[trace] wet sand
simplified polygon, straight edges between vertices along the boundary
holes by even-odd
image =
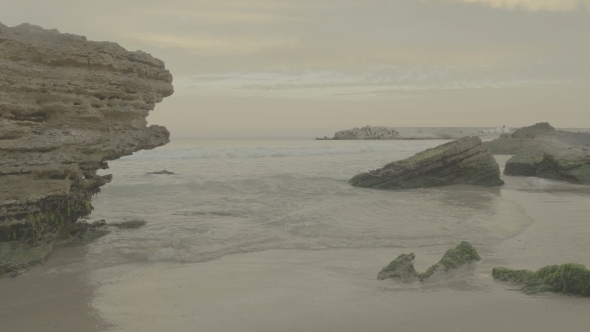
[[[422,284],[409,284],[376,280],[377,272],[397,255],[411,250],[389,249],[331,250],[313,251],[279,250],[228,256],[210,262],[198,264],[139,264],[119,266],[103,269],[92,275],[98,290],[92,304],[104,318],[118,327],[114,331],[156,331],[169,330],[190,331],[411,331],[525,331],[586,330],[590,323],[590,299],[550,294],[530,296],[519,292],[511,285],[494,281],[491,276],[491,269],[497,266],[536,269],[549,264],[558,264],[572,261],[590,266],[590,228],[587,223],[589,196],[586,191],[556,193],[507,191],[501,193],[520,203],[535,222],[519,235],[496,245],[478,248],[483,259],[480,263],[445,278]],[[447,247],[413,248],[416,255],[416,268],[422,271],[440,259]]]
[[[54,253],[50,261],[27,275],[11,280],[0,280],[0,319],[3,331],[560,331],[585,331],[590,325],[590,299],[548,293],[532,296],[523,294],[511,285],[494,281],[491,276],[491,268],[499,266],[534,269],[551,264],[575,262],[590,266],[590,228],[588,224],[590,193],[589,187],[540,190],[512,190],[509,183],[500,193],[503,197],[519,204],[535,222],[518,235],[494,245],[476,247],[483,261],[444,277],[425,283],[405,284],[390,280],[378,281],[376,277],[378,271],[401,253],[415,252],[417,270],[422,271],[440,259],[447,246],[437,246],[406,249],[276,250],[226,256],[210,262],[190,264],[170,263],[142,263],[126,264],[88,271],[53,274],[52,269],[66,261],[83,258],[83,248],[65,248]]]
[[[49,332],[100,331],[109,331],[110,325],[100,317],[96,309],[91,306],[91,300],[95,294],[95,287],[89,281],[87,273],[78,271],[57,273],[56,268],[62,269],[66,266],[84,258],[86,250],[85,246],[59,248],[53,252],[49,260],[44,264],[14,279],[0,279],[0,332],[14,332],[45,331]]]

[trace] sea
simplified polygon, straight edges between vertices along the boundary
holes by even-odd
[[[411,248],[436,245],[453,245],[466,239],[476,246],[498,243],[517,234],[533,222],[518,203],[503,197],[504,190],[544,190],[552,186],[569,186],[565,184],[536,178],[514,178],[502,188],[485,188],[465,186],[389,191],[351,187],[347,181],[356,174],[378,168],[392,161],[403,159],[446,142],[441,140],[340,141],[300,139],[173,139],[168,145],[151,150],[141,151],[109,163],[110,168],[100,174],[114,174],[112,183],[107,184],[93,200],[94,211],[87,222],[104,219],[108,223],[139,219],[148,223],[139,229],[117,230],[87,245],[84,258],[68,265],[68,269],[90,269],[131,262],[151,262],[164,261],[194,263],[214,260],[225,255],[279,249],[319,250],[341,248]],[[164,170],[175,174],[152,174]]]

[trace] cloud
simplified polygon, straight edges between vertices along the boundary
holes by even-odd
[[[130,37],[149,45],[163,49],[178,49],[190,52],[192,54],[203,56],[220,56],[235,55],[256,54],[274,48],[294,48],[298,43],[297,39],[291,38],[278,38],[254,36],[249,36],[207,37],[203,36],[187,37],[171,34],[138,34]]]
[[[444,1],[471,3],[479,3],[494,8],[499,8],[509,10],[513,10],[518,9],[532,11],[557,11],[559,12],[574,11],[584,7],[590,9],[590,0],[441,0]],[[433,1],[431,0],[421,0],[424,1]]]

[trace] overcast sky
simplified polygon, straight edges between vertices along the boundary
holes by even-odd
[[[590,0],[166,0],[100,0],[0,0],[0,22],[11,27],[25,22],[84,36],[91,40],[116,42],[130,50],[141,49],[164,61],[174,77],[175,94],[165,99],[149,117],[150,123],[166,125],[175,137],[301,137],[330,136],[338,130],[361,126],[523,126],[546,120],[556,127],[590,127]]]

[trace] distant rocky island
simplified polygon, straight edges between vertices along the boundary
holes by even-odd
[[[417,140],[440,139],[458,139],[467,136],[476,136],[485,139],[494,139],[502,137],[508,137],[513,133],[522,128],[510,128],[505,126],[491,127],[400,127],[368,126],[349,129],[336,132],[333,137],[317,137],[316,140]],[[561,128],[560,131],[570,133],[590,133],[590,128]]]
[[[10,28],[0,23],[0,124],[0,275],[13,275],[43,261],[66,230],[71,232],[72,225],[92,212],[92,196],[100,191],[100,187],[112,180],[110,175],[99,176],[96,170],[108,168],[107,160],[114,160],[140,150],[156,148],[169,142],[169,132],[165,127],[154,125],[147,127],[146,117],[163,98],[173,94],[172,77],[162,61],[140,51],[130,52],[115,43],[89,41],[84,37],[24,24]],[[94,226],[73,227],[86,230]]]
[[[408,139],[414,139],[418,140],[427,139],[456,139],[468,136],[475,136],[487,138],[496,138],[503,133],[510,133],[511,129],[504,126],[500,127],[406,127],[390,127],[376,126],[378,127],[365,126],[365,127],[349,129],[336,132],[332,138],[325,136],[322,138],[316,138],[316,140],[385,140]]]

